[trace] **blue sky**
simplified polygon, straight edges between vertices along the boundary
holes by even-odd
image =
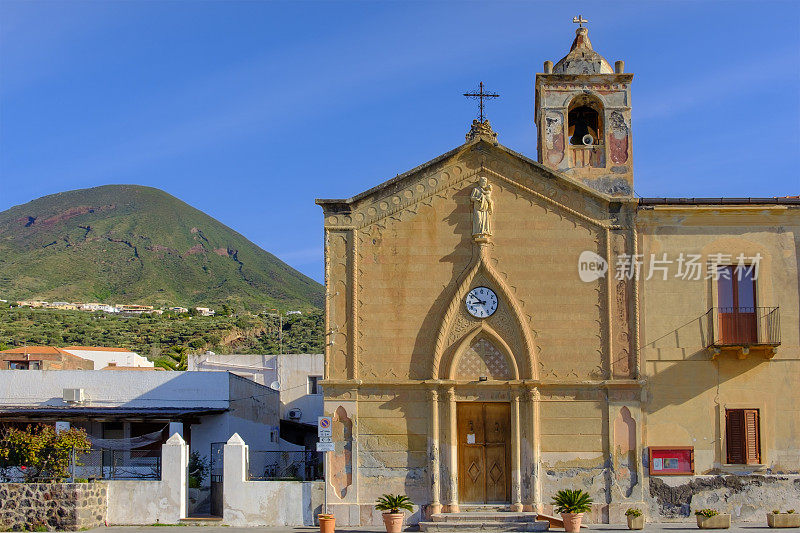
[[[535,158],[533,80],[546,58],[555,61],[565,55],[574,35],[573,14],[588,18],[593,47],[611,62],[624,58],[627,72],[633,72],[633,142],[636,192],[641,196],[775,196],[800,194],[800,2],[646,1],[624,2],[244,2],[184,1],[54,2],[1,0],[0,5],[0,210],[55,192],[112,183],[133,183],[159,187],[211,215],[313,278],[322,281],[322,215],[313,198],[349,197],[460,145],[476,108],[460,95],[483,81],[502,96],[488,106],[488,114],[502,144]]]

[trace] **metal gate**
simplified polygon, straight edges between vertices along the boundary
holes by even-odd
[[[210,515],[223,517],[223,454],[225,442],[215,442],[210,444],[210,476],[211,482],[210,487],[211,491],[210,496]]]

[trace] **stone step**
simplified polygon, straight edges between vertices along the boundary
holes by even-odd
[[[549,531],[549,522],[545,521],[517,521],[513,522],[495,521],[449,521],[445,522],[419,522],[420,531],[426,532],[441,533],[479,532],[524,532],[545,531]]]
[[[438,513],[431,516],[432,521],[437,522],[460,522],[464,521],[471,522],[533,522],[537,520],[537,513],[533,512],[487,511],[481,511],[479,512]]]
[[[510,512],[510,506],[507,504],[460,504],[459,506],[460,512]]]

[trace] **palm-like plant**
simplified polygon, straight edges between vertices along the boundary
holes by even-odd
[[[553,498],[556,513],[584,513],[590,511],[593,501],[589,494],[579,489],[574,490],[570,489],[559,490]]]
[[[407,510],[413,512],[413,504],[407,496],[401,495],[385,494],[378,499],[374,509],[395,514],[399,513],[401,509]]]

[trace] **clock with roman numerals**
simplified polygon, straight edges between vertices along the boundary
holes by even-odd
[[[487,287],[479,286],[470,290],[466,297],[465,302],[467,311],[473,316],[477,318],[486,318],[494,314],[497,309],[498,304],[498,300],[497,296],[493,290]]]

